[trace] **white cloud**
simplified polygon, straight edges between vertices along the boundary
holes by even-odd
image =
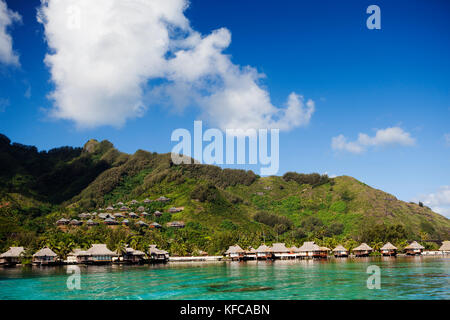
[[[123,125],[127,119],[141,116],[150,105],[164,102],[178,110],[193,105],[201,108],[202,116],[221,128],[277,128],[287,130],[308,124],[315,109],[314,102],[294,93],[288,97],[285,108],[277,108],[271,102],[269,92],[261,86],[260,81],[264,76],[251,67],[243,67],[233,64],[230,57],[222,52],[231,44],[231,32],[223,27],[205,36],[193,30],[184,14],[188,4],[187,0],[66,0],[43,0],[38,16],[45,28],[45,34],[50,50],[45,60],[49,67],[56,89],[51,96],[55,102],[51,113],[58,118],[73,120],[80,127],[92,127],[102,125]]]
[[[450,133],[448,133],[444,135],[444,140],[445,138],[446,145],[450,147]]]
[[[370,147],[394,145],[411,146],[415,145],[415,139],[411,137],[410,133],[406,132],[402,129],[398,127],[390,127],[392,128],[381,129],[376,132],[375,136],[371,137],[369,135],[362,133],[358,134],[358,139],[355,141],[347,141],[347,138],[342,134],[336,137],[332,137],[332,148],[335,150],[345,151],[357,154],[362,153]]]
[[[19,66],[19,59],[17,55],[13,50],[13,42],[11,37],[8,32],[8,28],[15,22],[21,22],[21,16],[17,13],[9,10],[6,4],[3,0],[0,0],[0,63],[1,63]]]
[[[0,112],[5,112],[6,108],[10,106],[10,102],[9,99],[4,98],[0,98]]]
[[[434,211],[443,215],[450,218],[450,186],[441,186],[435,193],[431,193],[426,195],[422,195],[413,201],[421,201],[425,205],[429,207]]]

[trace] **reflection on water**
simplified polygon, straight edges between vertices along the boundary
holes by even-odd
[[[0,299],[196,299],[377,299],[450,299],[450,257],[375,257],[353,259],[349,258],[331,259],[327,261],[307,260],[290,260],[270,262],[261,261],[237,262],[203,262],[169,263],[165,265],[127,266],[122,265],[100,266],[81,266],[81,290],[71,291],[67,289],[67,267],[23,267],[0,269]],[[369,275],[366,271],[369,265],[378,265],[381,269],[381,290],[367,290],[366,282]]]

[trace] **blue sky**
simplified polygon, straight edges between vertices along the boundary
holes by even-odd
[[[445,138],[450,132],[450,3],[446,1],[272,1],[208,1],[192,0],[184,15],[192,30],[205,37],[221,27],[231,32],[231,42],[222,49],[234,66],[252,66],[265,78],[258,80],[258,86],[270,94],[271,104],[277,108],[285,107],[288,95],[294,92],[314,101],[315,111],[306,123],[290,126],[280,134],[280,175],[287,171],[327,173],[331,175],[350,175],[370,185],[393,194],[403,200],[421,200],[450,217],[450,144]],[[170,140],[172,130],[179,128],[193,129],[193,120],[204,119],[206,127],[213,127],[221,120],[205,116],[205,106],[198,107],[204,100],[192,101],[182,110],[156,99],[151,89],[154,83],[168,81],[157,76],[148,86],[143,101],[147,110],[138,117],[131,117],[119,127],[100,124],[81,128],[75,121],[48,116],[54,105],[48,95],[55,90],[51,68],[43,63],[48,51],[48,37],[42,24],[37,22],[36,11],[40,4],[39,0],[5,0],[9,9],[21,15],[21,22],[12,23],[7,29],[20,65],[0,63],[0,131],[14,141],[47,149],[64,145],[81,146],[90,138],[111,140],[119,150],[131,153],[139,149],[168,153],[174,145]],[[381,9],[381,30],[368,30],[366,26],[366,7],[376,3]],[[401,129],[401,138],[387,141],[375,138],[377,131],[395,127]],[[360,153],[350,152],[346,145],[332,148],[332,139],[341,135],[363,149]],[[239,82],[248,75],[244,70],[230,78]],[[371,140],[365,144],[357,140],[360,133],[368,135]],[[47,12],[49,19],[56,19],[58,10]],[[219,40],[227,39],[226,32]],[[182,24],[181,18],[173,22]]]

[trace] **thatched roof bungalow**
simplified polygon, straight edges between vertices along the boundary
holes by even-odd
[[[118,225],[119,223],[114,219],[112,218],[108,218],[104,220],[104,222],[106,225],[110,225],[110,226],[114,225]]]
[[[47,247],[45,247],[34,254],[32,260],[33,264],[40,265],[48,265],[55,264],[57,261],[57,254]]]
[[[161,202],[166,202],[170,201],[170,198],[164,197],[166,196],[162,196],[157,199],[156,200],[156,201]]]
[[[92,264],[104,264],[111,263],[112,261],[112,257],[116,257],[118,255],[117,254],[107,248],[106,244],[93,244],[90,249],[82,253],[80,253],[77,255],[85,258],[83,259],[85,263]]]
[[[158,211],[155,211],[154,213],[155,217],[159,217],[162,216],[162,212]]]
[[[57,226],[67,225],[71,222],[70,221],[69,219],[61,218],[63,219],[59,219],[56,223]]]
[[[163,227],[158,223],[156,222],[152,222],[150,225],[150,228],[155,228],[159,229]]]
[[[237,245],[231,246],[229,247],[225,253],[225,255],[233,260],[239,260],[244,258],[245,254],[245,250],[243,250],[240,246],[236,244]]]
[[[138,225],[140,227],[149,227],[149,225],[143,221],[141,220],[137,222],[136,225]]]
[[[425,248],[417,242],[415,241],[412,242],[412,243],[404,248],[406,254],[409,255],[421,255],[423,251]]]
[[[300,256],[305,257],[312,257],[310,258],[320,257],[320,247],[312,241],[308,241],[310,242],[304,242],[304,244],[299,248],[300,254]]]
[[[139,206],[137,209],[137,211],[142,212],[146,211],[144,210],[146,209],[142,206]]]
[[[131,218],[139,218],[139,215],[135,214],[137,213],[131,212],[127,215]]]
[[[384,246],[380,248],[380,251],[383,256],[396,256],[397,254],[397,247],[396,247],[389,242],[384,245]]]
[[[442,245],[439,249],[439,251],[440,251],[444,254],[449,254],[450,252],[450,241],[443,241]]]
[[[71,220],[69,224],[72,226],[80,226],[84,223],[83,222],[76,219],[72,219],[74,220]]]
[[[95,226],[99,224],[98,222],[94,221],[91,219],[90,219],[85,223],[89,226]]]
[[[272,255],[274,254],[272,248],[269,247],[264,244],[262,244],[256,249],[257,253],[257,259],[263,259],[261,260],[268,259],[273,259],[274,256]]]
[[[150,245],[148,252],[150,259],[151,262],[164,262],[168,261],[169,257],[169,253],[166,251],[158,249],[156,245]]]
[[[335,257],[348,257],[349,252],[346,248],[341,245],[337,245],[333,250],[333,253]]]
[[[361,245],[353,249],[352,250],[356,257],[367,257],[373,250],[373,248],[372,248],[365,243],[362,243]]]
[[[173,228],[183,228],[185,227],[185,223],[182,221],[175,221],[167,223],[167,226]]]
[[[128,219],[124,219],[122,222],[123,225],[128,226],[129,224],[129,220]]]
[[[20,259],[23,254],[26,250],[22,247],[10,247],[8,251],[5,252],[0,255],[0,265],[15,265],[19,263],[20,263]]]
[[[138,263],[142,263],[145,261],[145,257],[146,255],[144,252],[127,247],[125,250],[126,251],[122,253],[122,261],[125,263],[129,263],[133,264]]]

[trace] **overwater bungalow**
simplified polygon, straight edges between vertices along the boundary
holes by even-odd
[[[333,253],[336,258],[339,257],[348,257],[349,252],[348,251],[346,248],[341,245],[339,245],[335,248],[333,249]]]
[[[162,212],[158,211],[155,211],[154,213],[155,217],[161,217],[162,216]]]
[[[421,255],[423,251],[425,248],[421,245],[415,241],[412,242],[412,243],[404,248],[406,254],[409,255]]]
[[[370,254],[373,250],[373,248],[372,248],[365,243],[362,243],[361,245],[357,247],[352,250],[356,257],[366,257],[370,255]]]
[[[57,227],[58,226],[68,225],[70,222],[70,220],[63,218],[59,220],[56,223]]]
[[[439,251],[443,254],[450,254],[450,241],[443,241],[442,245],[439,249]]]
[[[274,256],[274,258],[279,259],[284,259],[295,258],[295,256],[291,254],[290,255],[290,251],[285,245],[285,243],[275,243],[272,245],[272,249]]]
[[[294,256],[294,258],[297,258],[300,254],[300,249],[298,247],[294,246],[293,246],[289,248],[290,254]]]
[[[156,222],[152,222],[149,226],[151,227],[149,228],[155,228],[159,229],[163,227],[158,223]]]
[[[318,254],[320,258],[328,258],[328,254],[330,253],[331,249],[321,246],[323,247],[319,247],[319,249]]]
[[[104,220],[104,224],[111,226],[120,224],[114,219],[112,218],[108,218]]]
[[[124,263],[133,264],[137,264],[144,263],[146,254],[144,252],[127,247],[123,253],[122,254],[122,260]]]
[[[158,249],[156,245],[150,245],[148,253],[149,253],[150,262],[167,262],[169,259],[169,253],[166,251]]]
[[[274,257],[272,248],[269,247],[264,244],[262,244],[256,249],[257,253],[257,259],[260,260],[273,259]]]
[[[65,262],[68,264],[76,264],[85,263],[87,260],[88,255],[87,255],[86,251],[83,250],[78,248],[79,249],[74,249],[72,252],[67,255],[67,258]]]
[[[93,244],[91,248],[89,250],[79,253],[78,254],[79,259],[84,263],[89,264],[108,264],[112,262],[112,258],[117,256],[118,255],[107,248],[106,244]]]
[[[70,221],[69,225],[74,226],[80,226],[84,223],[83,222],[76,219],[74,219]]]
[[[49,265],[53,265],[57,263],[57,254],[47,247],[45,247],[34,254],[32,259],[32,263],[35,265],[44,266]]]
[[[249,249],[245,251],[245,259],[250,260],[256,260],[257,258],[257,252],[255,248],[251,247]]]
[[[320,252],[320,247],[314,242],[309,242],[304,242],[304,243],[299,249],[300,253],[299,256],[303,258],[320,258],[321,256]]]
[[[384,245],[384,246],[380,248],[380,251],[383,256],[396,256],[397,254],[397,247],[396,247],[389,242]]]
[[[94,221],[91,219],[89,219],[86,223],[87,226],[95,226],[99,224],[98,222]]]
[[[167,226],[173,228],[183,228],[185,227],[185,223],[182,221],[175,221],[167,223]]]
[[[226,252],[225,251],[225,256],[229,257],[230,258],[234,261],[244,260],[246,251],[242,249],[239,245],[234,245],[236,246],[230,246]]]
[[[20,263],[20,259],[23,254],[26,250],[22,247],[10,247],[8,251],[5,252],[0,255],[0,265],[9,266],[13,266]]]

